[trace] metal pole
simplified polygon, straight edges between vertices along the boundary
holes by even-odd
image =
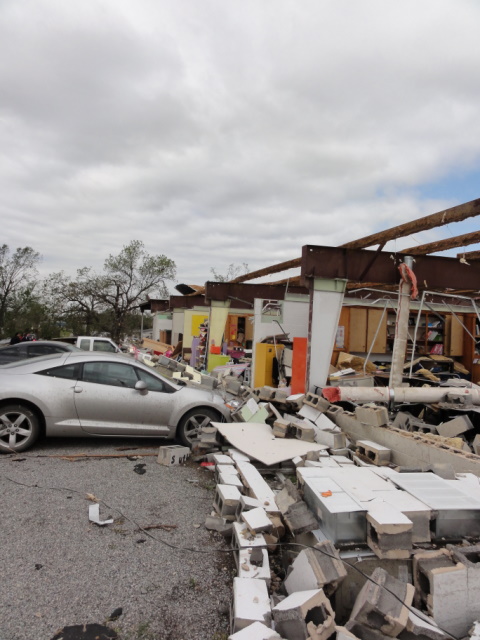
[[[398,303],[398,308],[395,329],[395,337],[392,356],[392,361],[389,380],[389,387],[399,387],[403,379],[403,368],[405,364],[405,359],[408,331],[408,325],[410,309],[410,300],[411,286],[410,282],[402,279],[399,286]],[[412,268],[414,259],[410,256],[405,256],[404,262],[408,268]]]

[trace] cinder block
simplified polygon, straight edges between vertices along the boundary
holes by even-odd
[[[223,473],[219,473],[217,482],[220,484],[236,487],[241,494],[244,490],[245,492],[245,487],[237,474]]]
[[[258,547],[253,548],[247,548],[239,550],[238,567],[238,577],[243,578],[256,579],[260,579],[264,580],[268,588],[270,586],[271,576],[269,561],[269,557],[267,549],[262,549]]]
[[[357,597],[351,615],[350,620],[395,638],[406,627],[408,616],[408,608],[412,603],[415,589],[413,585],[403,582],[391,576],[384,569],[376,568],[371,576],[371,580],[367,580]]]
[[[319,418],[322,415],[323,411],[319,409],[308,404],[304,404],[298,412],[298,415],[315,423]]]
[[[413,525],[412,521],[392,505],[377,499],[367,503],[368,512],[366,517],[367,521],[367,544],[378,557],[382,559],[402,559],[409,558],[412,548],[412,537]]]
[[[233,527],[232,522],[227,521],[226,519],[218,515],[208,515],[205,521],[205,525],[206,529],[216,531],[222,534],[224,537],[229,538],[233,535]]]
[[[413,611],[409,611],[409,614],[406,627],[398,636],[399,640],[446,640],[450,637],[440,630],[438,626],[433,619],[427,616],[419,610],[413,608]]]
[[[295,394],[291,395],[286,398],[286,404],[291,410],[295,411],[299,411],[303,405],[304,403],[305,394]]]
[[[467,592],[468,588],[467,575],[467,570],[464,564],[455,561],[447,549],[442,549],[434,551],[418,552],[413,557],[413,569],[417,606],[425,605],[428,612],[442,629],[457,637],[462,637],[466,635],[473,620],[469,617]]]
[[[290,421],[284,418],[280,418],[275,420],[273,424],[273,436],[283,438],[287,436],[290,423]]]
[[[271,614],[270,601],[265,581],[260,579],[250,579],[235,577],[233,587],[233,628],[234,632],[244,629],[255,622],[260,622],[270,626]]]
[[[167,446],[160,446],[159,451],[157,462],[165,466],[169,466],[181,464],[184,464],[188,458],[191,454],[190,448],[184,446],[178,445],[171,445]]]
[[[341,407],[336,405],[330,404],[328,409],[325,411],[325,415],[331,420],[336,423],[336,421],[340,415],[344,413],[344,409]]]
[[[311,531],[318,528],[318,522],[306,504],[301,498],[299,493],[291,481],[287,480],[283,489],[276,496],[277,505],[288,528],[293,535]]]
[[[212,457],[216,465],[227,465],[234,466],[234,460],[229,456],[228,455],[215,453]]]
[[[387,425],[389,421],[388,411],[386,407],[369,404],[355,407],[355,417],[363,424],[370,425],[379,427]]]
[[[472,423],[467,415],[459,415],[454,419],[439,425],[436,427],[439,434],[444,437],[456,437],[468,431],[474,427]]]
[[[241,512],[241,517],[251,532],[256,534],[257,533],[268,532],[272,531],[273,527],[272,521],[271,521],[262,507],[258,507],[253,509]]]
[[[358,440],[356,443],[356,454],[362,456],[370,462],[377,466],[387,465],[390,461],[391,455],[391,449],[368,440]]]
[[[308,548],[301,551],[295,559],[291,566],[284,582],[284,586],[288,594],[301,591],[323,588],[327,595],[331,595],[346,576],[347,572],[338,552],[330,540],[326,540],[315,545],[315,549]]]
[[[267,547],[265,537],[261,534],[252,534],[245,523],[233,522],[233,532],[232,547],[240,549],[246,549],[256,547]]]
[[[313,443],[315,440],[315,429],[310,426],[296,423],[291,425],[292,430],[295,434],[295,437],[300,440]]]
[[[477,434],[474,439],[472,443],[472,447],[473,451],[476,455],[480,455],[480,435],[478,434]]]
[[[329,409],[330,405],[329,401],[322,397],[314,393],[308,392],[304,397],[303,403],[321,411],[325,411]]]
[[[480,544],[464,547],[457,547],[449,546],[454,560],[461,563],[466,567],[467,573],[467,606],[470,623],[480,619]]]
[[[263,386],[265,387],[257,388],[253,391],[258,397],[260,401],[269,402],[275,398],[276,390],[275,388],[267,386]]]
[[[236,511],[241,495],[239,491],[236,487],[229,485],[217,484],[214,502],[214,508],[220,515],[230,521],[235,520]]]
[[[335,631],[335,614],[328,599],[322,589],[315,590],[299,591],[290,595],[274,607],[272,611],[276,630],[284,637],[293,640],[309,638],[313,640],[327,640]]]

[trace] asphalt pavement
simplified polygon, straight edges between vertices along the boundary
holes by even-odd
[[[0,455],[0,480],[2,491],[0,560],[1,564],[0,617],[0,640],[50,640],[67,636],[74,625],[84,625],[82,633],[105,627],[120,640],[223,640],[227,638],[234,562],[221,535],[206,530],[203,523],[212,509],[215,486],[212,473],[189,461],[185,466],[164,467],[156,462],[158,446],[173,442],[117,439],[51,439],[42,441],[24,454]],[[89,521],[89,506],[98,500],[101,519],[113,518],[114,522],[102,527]],[[121,456],[104,458],[84,457],[68,459],[63,456],[79,454]]]

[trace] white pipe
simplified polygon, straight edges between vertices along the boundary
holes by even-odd
[[[362,404],[360,403],[378,402],[387,404],[391,402],[402,403],[432,403],[448,401],[450,395],[457,397],[460,396],[475,405],[480,405],[480,389],[475,388],[457,387],[398,387],[394,388],[390,387],[325,387],[322,392],[324,397],[331,402],[347,401]]]

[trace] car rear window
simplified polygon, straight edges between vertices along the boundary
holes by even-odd
[[[42,375],[50,377],[60,378],[72,380],[78,380],[81,376],[81,364],[73,364],[64,366],[54,367],[41,371],[37,372],[38,375]]]

